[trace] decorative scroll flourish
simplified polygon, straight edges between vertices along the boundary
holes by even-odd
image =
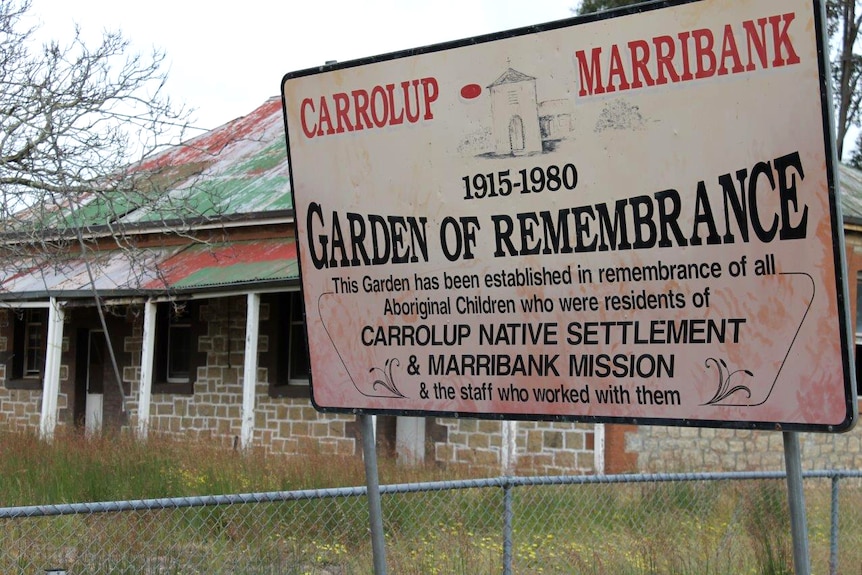
[[[363,390],[352,373],[336,344],[335,339],[330,332],[323,317],[322,302],[326,296],[334,295],[334,292],[323,292],[318,299],[318,313],[323,327],[332,345],[352,384],[359,393],[367,397],[392,398],[408,398],[394,385],[393,366],[400,366],[398,358],[387,359],[383,368],[373,367],[368,370],[370,374],[378,372],[382,375],[372,381],[369,391]],[[384,391],[377,391],[381,385]]]
[[[746,369],[738,369],[731,372],[724,359],[717,359],[710,357],[705,362],[706,369],[710,369],[714,365],[718,371],[718,389],[711,399],[702,405],[713,405],[718,404],[732,395],[738,392],[744,392],[750,400],[751,392],[750,388],[742,384],[732,385],[731,380],[747,375],[753,377],[754,373]]]
[[[383,386],[393,397],[406,398],[404,394],[400,392],[395,384],[394,378],[392,372],[392,368],[396,365],[400,366],[400,362],[396,357],[386,360],[383,368],[373,367],[369,369],[369,373],[380,372],[382,375],[383,379],[375,379],[372,385],[372,389],[376,390],[378,386]]]
[[[730,371],[726,362],[710,358],[705,361],[708,369],[712,363],[718,370],[719,386],[717,391],[711,399],[702,405],[720,405],[724,407],[755,407],[765,404],[772,395],[783,371],[792,350],[815,300],[816,290],[816,284],[812,276],[805,272],[781,272],[777,275],[788,281],[799,282],[792,294],[800,299],[805,296],[805,309],[801,316],[788,346],[769,387],[762,393],[763,385],[756,386],[750,383],[751,387],[743,385],[734,385],[739,378],[745,376],[753,377],[753,373],[747,370]],[[765,377],[761,370],[760,377]]]

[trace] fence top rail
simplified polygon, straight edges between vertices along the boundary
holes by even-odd
[[[29,517],[102,513],[128,511],[139,511],[161,509],[274,502],[342,497],[354,497],[366,495],[366,487],[336,488],[267,492],[149,499],[38,505],[0,508],[0,519],[20,517]]]
[[[361,497],[367,494],[367,486],[350,487],[182,497],[22,506],[0,507],[0,519],[120,512],[259,503],[265,503],[345,497]],[[747,472],[678,473],[553,476],[504,476],[491,478],[410,483],[380,485],[381,494],[397,494],[496,487],[506,489],[529,486],[644,483],[695,481],[763,480],[785,479],[787,473],[776,471]],[[813,470],[803,472],[803,478],[826,478],[835,480],[845,478],[862,478],[862,470]]]

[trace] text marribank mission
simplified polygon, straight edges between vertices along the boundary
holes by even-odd
[[[476,216],[444,217],[437,231],[429,230],[427,217],[414,215],[368,214],[328,210],[320,203],[310,202],[306,215],[306,232],[311,262],[316,269],[430,262],[429,241],[439,237],[441,253],[449,261],[473,259],[477,238],[486,232],[493,235],[494,257],[580,253],[730,244],[756,239],[763,243],[807,238],[808,229],[808,205],[798,197],[797,184],[806,177],[800,155],[798,151],[720,175],[708,185],[704,179],[696,183],[693,195],[683,195],[675,188],[609,202],[513,214],[492,214],[483,222]],[[710,199],[709,188],[720,190],[720,203]]]

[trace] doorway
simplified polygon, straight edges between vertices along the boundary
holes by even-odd
[[[509,140],[511,153],[515,155],[523,154],[526,147],[526,138],[523,121],[520,116],[516,115],[511,118],[509,125]]]
[[[99,330],[79,329],[77,335],[75,400],[74,405],[74,419],[77,426],[82,427],[87,435],[99,434],[102,429],[104,414],[105,377],[107,365],[107,355],[104,331]]]

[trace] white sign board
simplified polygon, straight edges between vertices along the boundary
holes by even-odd
[[[282,86],[312,374],[312,399],[317,408],[336,411],[842,431],[855,423],[856,397],[849,352],[841,222],[835,188],[820,4],[811,0],[680,1],[540,26],[288,74]]]

